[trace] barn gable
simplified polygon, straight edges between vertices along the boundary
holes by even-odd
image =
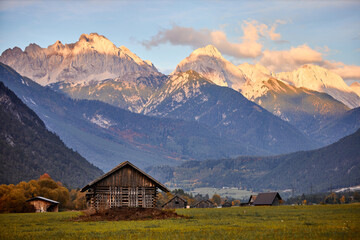
[[[167,188],[156,180],[129,162],[127,161],[120,164],[110,171],[97,179],[91,182],[81,189],[82,192],[87,191],[87,202],[89,207],[99,209],[115,207],[155,207],[157,188],[158,188],[165,192],[170,192]]]

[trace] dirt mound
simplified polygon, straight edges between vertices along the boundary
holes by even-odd
[[[72,219],[72,221],[110,221],[131,220],[149,220],[158,219],[181,218],[185,218],[185,216],[179,215],[173,210],[162,210],[154,208],[135,208],[118,207],[114,208],[103,210],[95,212],[96,211],[90,212],[84,212],[84,215],[77,217]]]

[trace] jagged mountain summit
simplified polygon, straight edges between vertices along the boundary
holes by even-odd
[[[247,63],[243,63],[243,64],[237,66],[244,74],[246,76],[247,82],[255,82],[269,80],[267,79],[271,78],[272,74],[270,70],[258,63],[254,65],[252,64]]]
[[[203,48],[200,48],[192,52],[189,57],[186,58],[179,63],[176,68],[172,74],[179,72],[185,72],[189,70],[193,70],[199,73],[216,84],[220,86],[226,86],[238,90],[246,82],[246,78],[241,70],[233,64],[224,58],[218,50],[212,45],[209,45]]]
[[[103,80],[109,78],[115,78],[126,74],[138,72],[154,73],[158,72],[154,65],[149,61],[144,61],[137,56],[124,46],[117,47],[109,40],[105,37],[96,33],[82,34],[77,42],[65,45],[58,41],[47,48],[42,48],[35,44],[31,44],[23,51],[17,47],[4,51],[0,57],[0,62],[9,65],[22,75],[30,78],[42,85],[63,81],[72,82],[87,82],[93,80]]]
[[[299,87],[304,87],[316,91],[320,92],[324,92],[330,95],[336,99],[342,102],[349,107],[354,108],[360,106],[360,98],[344,81],[340,76],[322,67],[315,65],[307,64],[291,72],[284,72],[275,74],[275,78],[285,81],[294,86]]]

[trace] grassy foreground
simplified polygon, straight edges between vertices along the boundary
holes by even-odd
[[[72,217],[78,216],[81,212],[42,213],[20,214],[0,214],[0,239],[119,239],[239,239],[359,239],[360,233],[360,204],[346,205],[289,206],[271,207],[241,207],[217,209],[187,209],[177,210],[177,213],[192,217],[188,219],[180,219],[137,221],[99,222],[72,222],[67,220]]]

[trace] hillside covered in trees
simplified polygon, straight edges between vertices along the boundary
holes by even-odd
[[[197,187],[236,187],[255,190],[253,191],[265,191],[269,190],[276,191],[286,190],[293,191],[297,194],[315,192],[325,192],[336,188],[352,186],[360,184],[360,129],[353,134],[343,138],[337,142],[326,147],[310,151],[302,151],[289,154],[271,157],[240,157],[232,159],[211,160],[203,161],[189,161],[177,167],[164,166],[149,168],[146,171],[155,178],[172,186],[180,187],[186,189],[191,189]]]
[[[1,166],[0,171],[0,184],[15,184],[21,181],[28,181],[32,179],[36,179],[44,173],[48,173],[57,181],[62,181],[65,185],[73,187],[81,187],[102,174],[101,170],[91,164],[79,154],[68,148],[66,146],[57,135],[47,130],[42,120],[17,97],[12,91],[7,88],[0,81],[0,162]]]

